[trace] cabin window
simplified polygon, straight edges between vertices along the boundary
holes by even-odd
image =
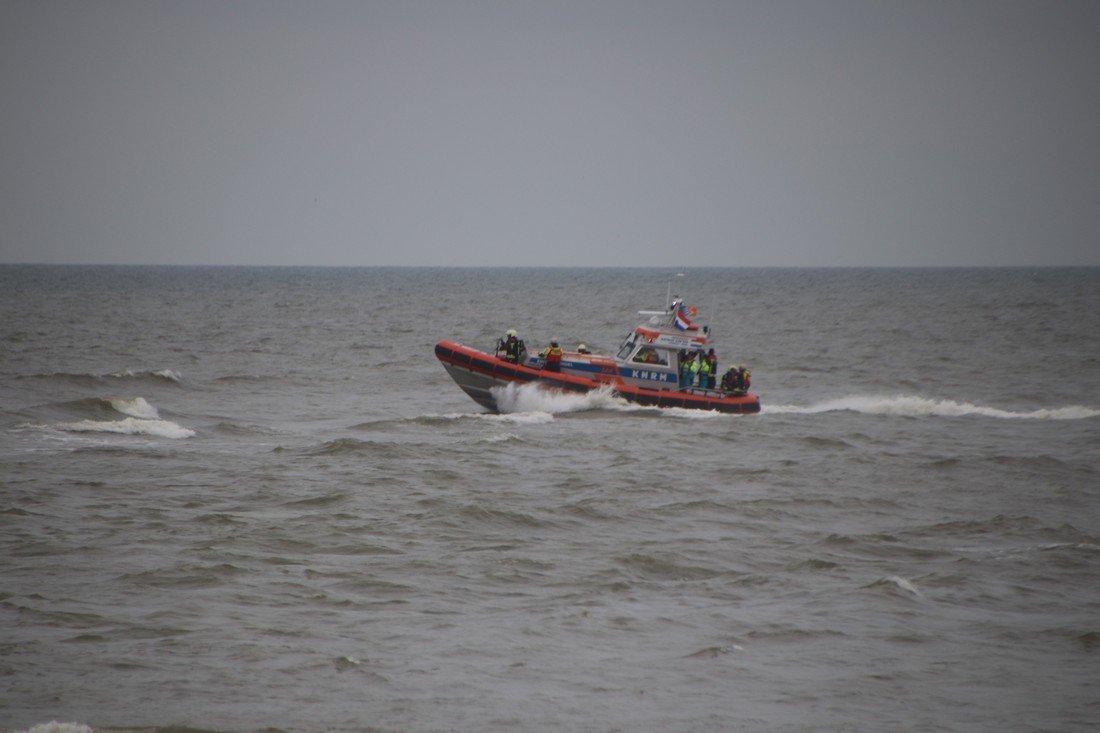
[[[625,360],[630,354],[634,347],[634,334],[629,334],[618,353],[618,358],[621,360]]]
[[[633,358],[633,362],[646,364],[667,366],[668,362],[663,350],[659,350],[649,345],[642,345]]]

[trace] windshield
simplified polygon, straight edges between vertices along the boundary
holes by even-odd
[[[667,366],[668,362],[663,349],[659,350],[649,345],[642,345],[633,358],[634,362]]]
[[[618,353],[618,357],[620,360],[624,360],[629,356],[633,349],[634,345],[635,335],[634,333],[629,333]]]

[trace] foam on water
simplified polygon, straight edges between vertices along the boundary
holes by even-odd
[[[126,370],[106,375],[108,377],[121,379],[128,378],[141,378],[150,376],[174,382],[178,382],[182,381],[182,377],[179,372],[171,369],[153,370]]]
[[[888,583],[892,583],[902,590],[918,598],[923,598],[923,594],[919,590],[911,581],[901,576],[892,575],[884,578],[884,581]]]
[[[495,414],[480,414],[476,416],[480,419],[495,422],[514,424],[540,424],[552,422],[554,418],[552,412],[547,412],[534,410],[530,411]]]
[[[137,397],[132,399],[116,398],[109,398],[108,401],[113,410],[132,417],[150,420],[156,420],[160,417],[157,409],[150,404],[142,397]]]
[[[661,410],[662,414],[684,419],[697,420],[727,419],[734,418],[738,418],[743,416],[733,413],[722,413],[715,410],[705,410],[674,407],[670,408],[654,408]]]
[[[110,433],[130,435],[145,435],[173,439],[191,438],[195,435],[195,431],[168,420],[161,419],[158,409],[141,396],[132,398],[115,397],[94,399],[86,401],[104,407],[108,407],[112,412],[127,416],[122,419],[99,420],[89,419],[60,423],[52,425],[26,425],[32,428],[81,433]]]
[[[93,729],[87,725],[71,722],[67,722],[49,721],[51,722],[36,724],[27,730],[19,733],[94,733]]]
[[[1002,419],[1073,420],[1093,418],[1100,415],[1100,410],[1079,405],[1057,408],[1051,408],[1028,411],[1014,411],[949,400],[940,400],[911,396],[865,396],[853,395],[806,406],[790,405],[773,405],[762,402],[761,414],[813,414],[838,411],[847,411],[869,414],[917,417],[939,416],[943,417],[978,416]]]
[[[499,411],[504,414],[527,413],[536,413],[557,414],[601,409],[616,410],[631,410],[637,408],[614,396],[610,388],[606,388],[580,393],[545,388],[537,384],[509,384],[504,387],[492,389]]]
[[[69,432],[100,432],[133,435],[146,435],[174,439],[190,438],[196,434],[194,430],[187,428],[171,421],[155,419],[141,419],[133,417],[129,417],[122,420],[110,421],[85,420],[76,422],[57,424],[57,429]]]

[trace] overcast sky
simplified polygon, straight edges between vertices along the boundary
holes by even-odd
[[[1051,0],[828,0],[736,2],[589,0],[226,1],[0,0],[0,261],[68,263],[559,266],[1100,265],[1100,2]]]

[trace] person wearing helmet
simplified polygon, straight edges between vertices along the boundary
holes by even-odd
[[[545,359],[545,370],[556,372],[561,372],[561,363],[563,351],[557,338],[550,339],[550,345],[540,353]]]
[[[742,365],[735,365],[728,370],[722,379],[722,387],[723,391],[728,391],[738,395],[745,393],[751,384],[751,373]]]
[[[591,352],[588,348],[585,343],[580,343],[577,348],[577,352],[581,354],[591,354]]]
[[[504,359],[510,363],[518,364],[526,351],[524,342],[518,338],[516,329],[508,329],[504,337],[499,340],[497,347],[498,356],[502,351]]]

